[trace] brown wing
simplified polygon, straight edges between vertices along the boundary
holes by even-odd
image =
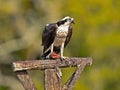
[[[57,28],[57,24],[54,23],[46,25],[44,30],[42,34],[42,45],[44,46],[43,53],[50,47],[54,40],[56,33]]]
[[[66,47],[70,40],[72,35],[72,26],[70,24],[68,34],[66,38],[64,47]]]

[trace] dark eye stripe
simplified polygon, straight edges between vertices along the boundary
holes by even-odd
[[[67,19],[63,20],[66,22],[67,22]]]
[[[62,25],[66,22],[67,22],[68,19],[65,19],[65,20],[57,22],[58,26]]]

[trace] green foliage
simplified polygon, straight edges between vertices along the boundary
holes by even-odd
[[[9,90],[9,87],[7,86],[0,85],[0,90]]]
[[[0,0],[0,56],[0,64],[8,63],[8,65],[14,60],[18,60],[35,59],[39,55],[41,55],[42,51],[42,47],[40,46],[41,40],[41,34],[44,27],[46,23],[54,22],[67,15],[71,16],[75,19],[75,23],[73,26],[73,35],[69,45],[66,47],[64,55],[72,57],[80,57],[89,56],[93,57],[93,64],[91,67],[87,67],[81,75],[81,78],[77,82],[73,90],[120,90],[120,63],[119,59],[120,59],[120,7],[120,0],[18,0]],[[44,85],[41,82],[43,77],[36,73],[36,75],[32,74],[33,79],[38,89],[40,89]],[[74,70],[75,69],[63,69],[63,84]],[[4,79],[5,77],[0,68],[0,74]],[[4,90],[8,90],[5,86],[4,88],[3,86]],[[13,86],[9,83],[10,87]],[[41,86],[38,84],[41,83]],[[69,73],[65,71],[71,72]],[[1,84],[1,77],[0,82]]]

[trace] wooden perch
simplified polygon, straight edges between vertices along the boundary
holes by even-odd
[[[13,62],[13,65],[14,71],[28,70],[32,70],[47,69],[52,69],[56,67],[58,67],[62,68],[71,66],[74,67],[81,64],[83,62],[85,62],[85,64],[90,64],[91,66],[92,62],[92,58],[88,57],[86,58],[67,58],[63,61],[65,62],[61,62],[60,60],[49,60],[51,59],[43,60],[33,60],[23,61],[19,61]]]
[[[78,79],[79,78],[81,73],[86,65],[91,65],[92,63],[92,58],[88,57],[86,58],[66,58],[62,63],[59,59],[57,60],[49,60],[51,59],[43,60],[35,60],[23,61],[19,61],[13,62],[13,69],[15,73],[16,71],[17,76],[23,85],[25,89],[26,90],[36,90],[35,86],[34,85],[27,72],[27,70],[44,70],[44,81],[45,79],[44,83],[45,81],[44,88],[46,90],[72,90],[73,87],[75,83]],[[62,68],[69,67],[77,67],[73,74],[71,76],[63,86],[63,88],[61,82],[61,78],[59,78],[56,71],[56,67]]]

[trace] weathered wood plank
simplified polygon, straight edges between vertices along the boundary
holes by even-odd
[[[85,58],[68,58],[64,60],[64,62],[59,61],[61,60],[49,60],[51,59],[45,60],[33,60],[23,61],[19,61],[13,62],[13,67],[14,71],[28,70],[32,70],[47,69],[52,69],[56,67],[58,67],[62,68],[71,66],[74,67],[81,64],[83,62],[85,62],[87,64],[91,64],[92,63],[92,59],[89,57]]]

